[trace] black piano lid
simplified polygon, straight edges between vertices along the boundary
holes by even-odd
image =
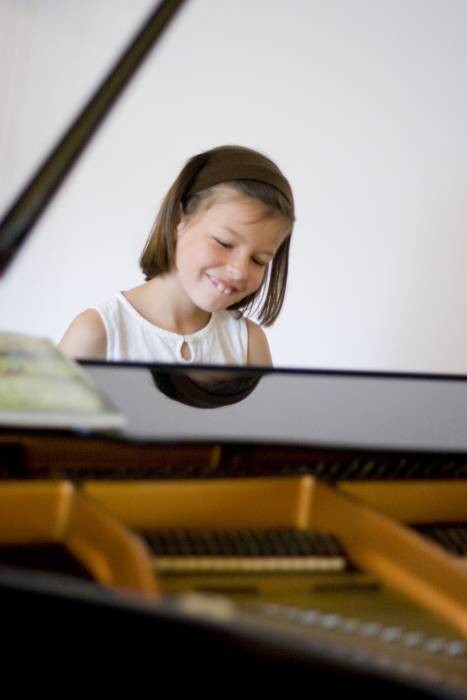
[[[154,9],[95,92],[76,117],[26,185],[0,220],[0,275],[7,269],[16,254],[24,243],[35,224],[52,200],[63,182],[122,93],[138,69],[165,31],[185,0],[162,0],[154,4]]]
[[[467,376],[433,375],[317,370],[228,368],[230,378],[226,378],[226,368],[189,367],[126,363],[83,362],[84,367],[98,386],[127,416],[128,425],[123,436],[132,440],[179,443],[187,442],[275,444],[345,449],[408,451],[467,454]]]
[[[87,363],[87,367],[99,385],[127,415],[129,422],[126,437],[133,440],[225,442],[280,444],[299,446],[314,445],[364,449],[467,453],[467,377],[407,375],[357,372],[298,370],[259,371],[250,388],[244,385],[238,390],[223,386],[220,395],[213,397],[212,387],[197,388],[190,379],[173,383],[173,377],[182,377],[183,369],[172,368],[170,376],[164,367],[139,365]],[[165,0],[156,4],[153,12],[100,87],[0,223],[0,270],[5,269],[35,223],[137,69],[182,5],[184,0]],[[170,397],[182,393],[184,403]],[[209,405],[216,405],[215,410],[206,410]]]

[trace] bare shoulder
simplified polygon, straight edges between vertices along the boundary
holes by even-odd
[[[247,365],[255,365],[272,366],[272,359],[267,338],[265,333],[259,325],[247,318],[248,334],[248,342]]]
[[[102,320],[98,312],[94,309],[86,309],[75,318],[68,328],[59,344],[59,346],[64,353],[72,357],[83,359],[105,359],[107,342],[105,328]]]

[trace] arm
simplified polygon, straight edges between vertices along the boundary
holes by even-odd
[[[247,318],[248,332],[248,341],[247,364],[250,365],[255,365],[272,366],[272,359],[266,335],[260,326],[248,319]]]
[[[60,349],[66,354],[72,357],[83,359],[106,359],[106,348],[107,344],[105,328],[102,320],[98,312],[93,309],[87,309],[76,317],[70,325],[59,344]]]

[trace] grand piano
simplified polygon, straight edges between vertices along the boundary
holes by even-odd
[[[95,671],[115,689],[122,674],[185,689],[231,687],[261,689],[270,683],[316,682],[332,692],[377,692],[381,697],[467,698],[467,376],[183,366],[86,361],[80,364],[96,386],[126,417],[126,427],[117,431],[38,429],[0,427],[0,595],[3,625],[14,657],[19,639],[28,664],[60,663],[89,679]],[[0,259],[5,269],[95,129],[181,3],[162,2],[121,60],[0,224]]]

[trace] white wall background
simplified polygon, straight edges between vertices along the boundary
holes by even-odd
[[[278,162],[294,186],[297,208],[289,289],[283,315],[268,333],[276,365],[316,367],[467,373],[467,79],[467,2],[458,0],[189,0],[82,158],[0,284],[0,329],[22,330],[59,339],[73,316],[85,307],[142,281],[136,262],[161,198],[187,158],[196,152],[223,143],[239,143],[262,150]],[[28,0],[0,0],[0,209],[4,209],[152,7],[150,0]]]

